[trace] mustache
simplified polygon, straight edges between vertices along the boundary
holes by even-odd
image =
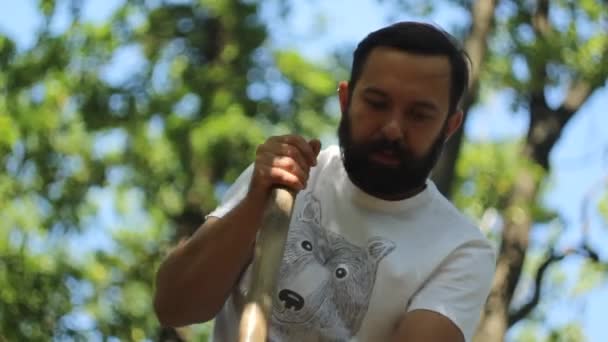
[[[369,143],[366,147],[369,153],[382,152],[388,152],[394,155],[403,160],[408,158],[408,153],[407,149],[403,143],[403,142],[395,140],[379,139]]]

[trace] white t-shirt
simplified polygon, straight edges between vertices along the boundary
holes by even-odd
[[[446,316],[460,328],[467,342],[471,340],[489,291],[495,268],[495,253],[485,236],[446,199],[429,179],[425,190],[413,197],[399,201],[386,201],[370,196],[351,183],[342,164],[339,148],[333,145],[320,153],[317,166],[312,168],[307,188],[297,196],[274,300],[269,340],[275,341],[386,341],[390,339],[404,313],[417,309],[431,310]],[[237,341],[238,324],[249,277],[249,267],[215,319],[213,342]],[[221,205],[208,216],[221,217],[233,208],[246,194],[252,170],[251,165],[227,192]]]

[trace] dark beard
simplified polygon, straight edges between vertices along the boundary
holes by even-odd
[[[405,146],[401,142],[382,139],[364,143],[354,143],[352,140],[349,115],[344,113],[339,124],[338,135],[344,167],[351,181],[362,190],[371,195],[386,199],[401,199],[424,187],[428,176],[438,160],[443,149],[447,124],[447,120],[439,135],[433,143],[428,153],[422,157],[417,157]],[[391,151],[399,160],[399,165],[392,167],[376,163],[370,159],[371,154],[379,151]]]

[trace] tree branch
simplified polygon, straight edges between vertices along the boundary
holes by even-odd
[[[481,67],[487,51],[487,41],[494,22],[494,13],[498,0],[488,0],[486,1],[475,1],[472,6],[472,25],[470,33],[464,43],[465,49],[471,61],[471,73],[469,82],[469,86],[475,94],[478,85]],[[468,106],[472,103],[469,101]],[[462,105],[467,105],[466,103]]]
[[[568,253],[557,254],[552,252],[543,262],[540,266],[536,274],[534,284],[534,293],[532,297],[529,302],[523,305],[518,309],[508,315],[508,327],[510,327],[522,319],[526,317],[529,313],[533,311],[538,304],[540,300],[541,294],[541,286],[546,272],[549,266],[555,262],[561,261]]]
[[[541,264],[536,272],[534,284],[534,292],[530,300],[519,308],[509,313],[508,318],[508,328],[529,315],[536,307],[540,301],[542,283],[546,272],[550,265],[563,259],[567,256],[575,253],[585,257],[595,263],[602,263],[608,266],[608,262],[602,262],[596,250],[589,246],[588,231],[588,209],[593,197],[596,193],[599,187],[601,190],[603,184],[608,184],[608,176],[604,176],[598,182],[591,185],[587,191],[580,209],[582,218],[581,231],[582,236],[579,248],[569,249],[561,253],[557,253],[556,251],[552,251]]]
[[[549,155],[554,145],[560,137],[564,127],[596,89],[602,85],[604,78],[600,77],[593,81],[580,78],[572,81],[561,105],[556,109],[551,109],[547,103],[544,89],[547,83],[547,59],[543,59],[539,62],[536,56],[528,55],[528,65],[530,65],[532,78],[532,87],[530,99],[530,107],[531,121],[527,137],[528,144],[526,152],[529,156],[546,170],[549,170]],[[536,11],[531,18],[533,27],[539,41],[543,42],[552,33],[553,29],[548,17],[549,11],[549,0],[539,0]],[[604,55],[608,53],[608,47],[605,48]]]
[[[588,98],[595,88],[599,87],[601,84],[592,84],[589,82],[582,80],[576,80],[571,84],[566,96],[563,102],[558,111],[563,120],[567,121],[582,105]]]
[[[528,247],[528,241],[533,218],[529,211],[521,208],[529,208],[538,198],[539,187],[542,180],[531,169],[522,167],[516,177],[516,184],[505,209],[506,221],[498,257],[495,278],[474,340],[487,341],[502,340],[508,327],[524,317],[534,309],[540,300],[542,280],[546,271],[551,264],[563,259],[565,255],[553,253],[542,264],[535,276],[536,288],[531,301],[509,315],[509,306],[520,277]],[[556,109],[549,108],[545,95],[545,89],[548,84],[547,66],[552,56],[548,55],[544,45],[554,32],[548,17],[549,7],[549,0],[538,0],[536,9],[529,17],[535,33],[537,48],[530,53],[523,49],[530,71],[529,109],[530,123],[523,157],[549,170],[549,154],[559,138],[564,127],[597,87],[601,86],[607,76],[601,75],[588,80],[582,74],[575,77],[562,104]],[[583,241],[575,251],[593,261],[598,260],[597,254]]]
[[[535,277],[534,286],[534,293],[529,302],[512,312],[508,316],[508,327],[512,326],[519,321],[527,317],[536,307],[540,303],[542,283],[547,270],[551,264],[559,261],[572,254],[577,254],[586,258],[595,263],[600,263],[608,266],[608,262],[602,262],[599,258],[598,253],[585,243],[578,247],[580,248],[567,250],[565,252],[561,253],[552,252],[541,264],[538,269]]]
[[[547,82],[547,75],[546,71],[547,67],[547,58],[539,58],[534,54],[527,54],[527,62],[530,67],[531,75],[531,88],[532,97],[538,98],[539,102],[546,104],[546,101],[544,93],[544,88]],[[549,13],[549,0],[539,0],[537,6],[536,10],[531,17],[532,26],[537,37],[537,41],[541,44],[545,43],[552,30],[552,28],[548,17]]]

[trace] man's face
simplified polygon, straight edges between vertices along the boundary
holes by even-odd
[[[352,94],[348,94],[348,88],[342,83],[340,89],[340,100],[343,112],[338,132],[345,168],[351,180],[360,188],[370,194],[385,199],[400,199],[411,195],[424,186],[425,181],[440,155],[445,141],[460,124],[461,112],[448,117],[450,94],[450,65],[447,57],[415,55],[393,49],[380,47],[375,49],[370,53]]]

